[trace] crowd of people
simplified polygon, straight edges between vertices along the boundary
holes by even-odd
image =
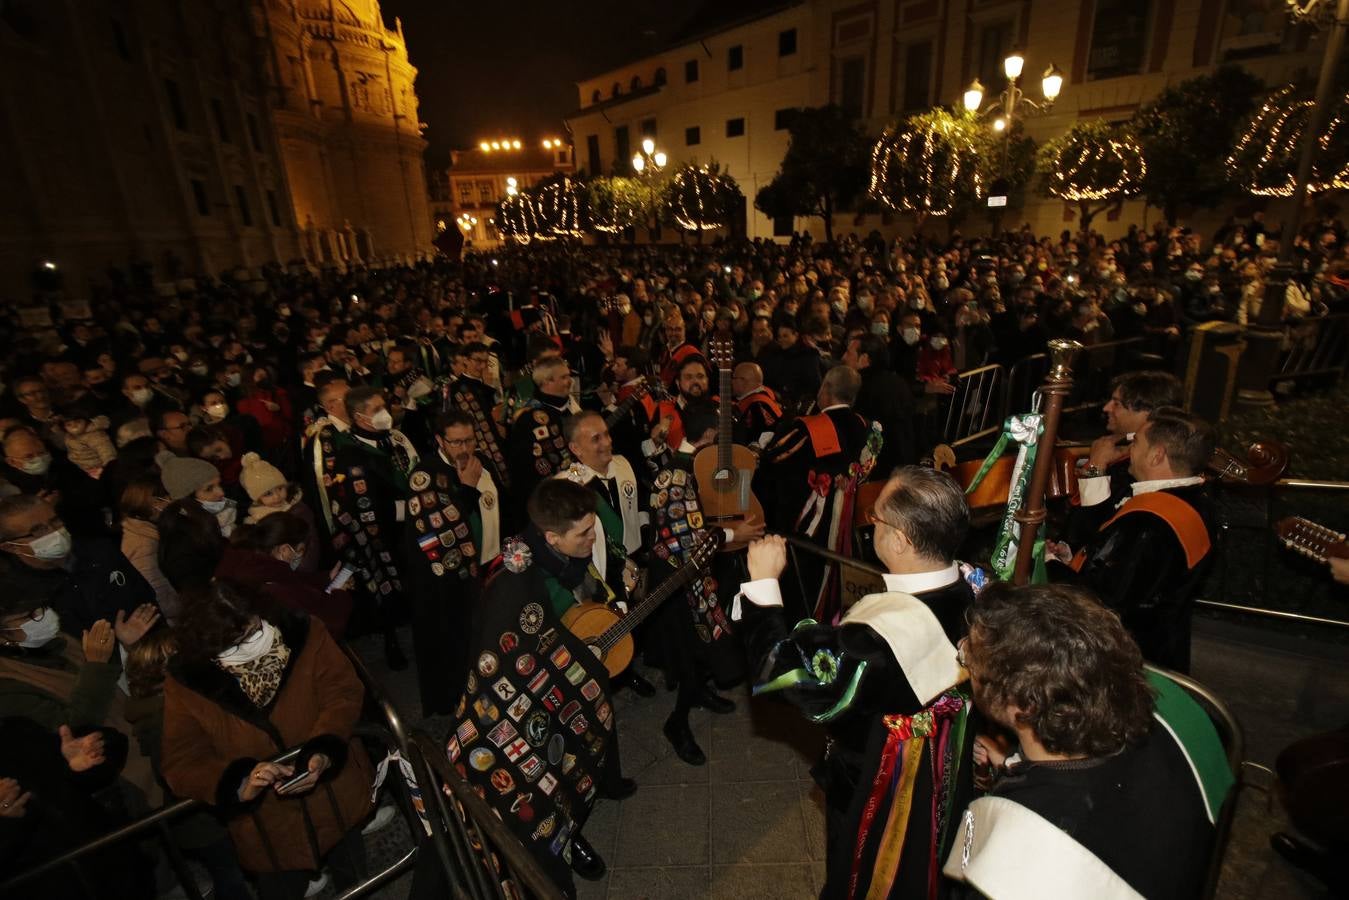
[[[1064,878],[1102,864],[1110,887],[1158,897],[1193,897],[1213,833],[1212,787],[1186,765],[1193,735],[1154,724],[1156,684],[1141,662],[1188,670],[1190,601],[1211,555],[1213,530],[1203,473],[1214,442],[1212,427],[1182,409],[1173,368],[1183,328],[1200,321],[1258,317],[1278,242],[1259,218],[1226,226],[1212,239],[1164,225],[1109,241],[1093,233],[952,240],[863,238],[580,248],[549,243],[378,270],[284,271],[165,284],[115,271],[83,304],[43,297],[39,316],[8,322],[0,426],[0,726],[0,843],[8,857],[36,863],[172,796],[206,804],[176,836],[225,897],[303,897],[325,866],[340,888],[365,872],[361,830],[372,822],[372,764],[354,733],[365,690],[339,642],[379,634],[390,669],[410,665],[400,634],[410,630],[423,714],[450,717],[448,757],[563,889],[606,868],[581,831],[597,797],[625,798],[638,788],[621,770],[614,690],[661,702],[636,667],[611,673],[571,626],[586,603],[633,616],[636,653],[676,695],[663,734],[687,765],[707,762],[687,719],[692,709],[734,710],[724,690],[746,680],[826,728],[830,746],[817,772],[828,803],[828,896],[934,897],[992,888],[1049,822],[1066,834]],[[1079,470],[1080,498],[1046,548],[1052,586],[988,585],[987,567],[961,562],[970,508],[951,476],[918,465],[931,449],[925,414],[945,401],[958,371],[1035,354],[1052,338],[1146,339],[1161,368],[1116,379],[1103,433]],[[1349,275],[1343,228],[1327,218],[1298,235],[1281,321],[1346,310]],[[784,535],[841,555],[873,554],[886,569],[886,590],[849,605],[826,558],[803,553],[789,578]],[[153,864],[108,850],[89,861],[87,887],[98,897],[135,883],[152,896]],[[864,506],[869,545],[853,547],[853,519]],[[1174,837],[1138,853],[1141,832]]]

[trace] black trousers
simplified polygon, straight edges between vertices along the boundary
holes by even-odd
[[[367,865],[364,845],[360,827],[354,827],[330,850],[323,860],[324,864],[331,872],[334,885],[339,891],[357,884],[367,877]],[[255,883],[259,900],[302,900],[309,882],[317,874],[307,870],[286,870],[257,875]]]

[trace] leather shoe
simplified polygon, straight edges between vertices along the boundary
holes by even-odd
[[[701,766],[706,764],[707,760],[705,755],[697,743],[687,722],[680,725],[667,721],[663,728],[663,733],[674,749],[678,757],[687,764],[694,766]]]
[[[710,713],[726,715],[734,712],[736,708],[735,702],[718,694],[709,687],[705,689],[694,703],[695,707],[706,708]]]
[[[623,680],[622,685],[630,689],[633,693],[639,697],[646,698],[655,697],[656,690],[653,684],[635,671],[629,671]]]
[[[400,645],[397,637],[392,633],[386,633],[384,644],[386,663],[392,671],[402,671],[408,668],[409,662]]]
[[[614,800],[624,800],[636,793],[638,786],[635,780],[630,778],[620,777],[601,787],[598,794],[604,798]]]
[[[579,833],[572,837],[571,852],[571,868],[573,872],[582,878],[592,881],[597,881],[603,878],[607,870],[605,862],[595,849]]]

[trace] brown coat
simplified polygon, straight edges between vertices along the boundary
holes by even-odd
[[[259,709],[248,700],[235,679],[213,662],[172,661],[165,687],[162,775],[176,795],[212,803],[226,820],[242,867],[254,873],[319,869],[321,857],[370,813],[373,775],[370,759],[351,734],[361,712],[364,689],[353,668],[321,623],[300,614],[284,611],[271,619],[292,652],[277,693],[268,707]],[[269,789],[249,804],[238,801],[237,789],[256,763],[301,744],[304,748],[294,764],[301,768],[315,752],[327,755],[333,763],[321,784],[303,796],[284,797]]]

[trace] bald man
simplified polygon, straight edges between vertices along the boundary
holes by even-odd
[[[745,362],[736,366],[731,377],[736,406],[734,433],[736,442],[761,447],[768,445],[782,416],[782,408],[773,391],[763,384],[763,371],[757,363]]]

